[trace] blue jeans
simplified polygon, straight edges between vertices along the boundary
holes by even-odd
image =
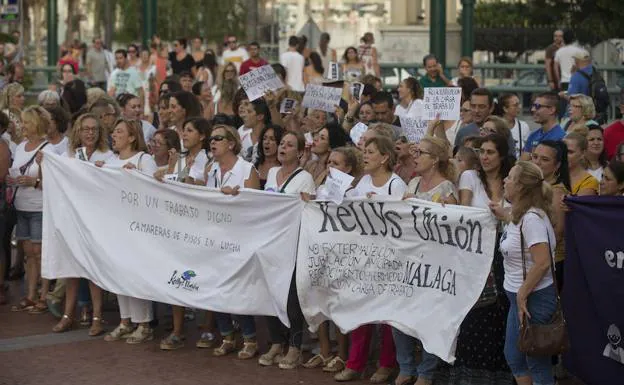
[[[230,336],[233,332],[232,319],[232,315],[224,313],[215,313],[215,317],[218,328],[222,337]],[[239,319],[243,333],[243,337],[247,339],[255,338],[256,334],[255,320],[253,316],[245,315],[235,316]]]
[[[396,349],[396,358],[400,368],[400,375],[405,376],[412,376],[430,380],[432,380],[438,363],[439,358],[431,353],[426,352],[424,347],[422,351],[422,359],[419,365],[415,363],[415,348],[418,341],[417,339],[404,333],[393,327],[392,332]]]
[[[531,357],[519,351],[517,346],[520,328],[520,323],[518,318],[517,293],[506,291],[510,304],[510,309],[508,314],[505,345],[504,352],[507,362],[514,376],[518,377],[527,376],[531,377],[534,385],[554,385],[551,356],[535,357]],[[556,309],[557,304],[555,287],[552,285],[545,288],[535,291],[529,295],[527,303],[528,310],[531,316],[529,322],[532,324],[548,324],[550,321]]]

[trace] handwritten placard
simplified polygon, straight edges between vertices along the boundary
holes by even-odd
[[[239,77],[240,82],[242,87],[251,101],[261,98],[267,91],[274,91],[284,87],[284,85],[273,69],[270,65],[265,65],[255,69]]]
[[[461,87],[431,87],[424,90],[424,119],[429,120],[434,120],[439,115],[441,120],[460,120]]]
[[[342,93],[342,88],[335,88],[312,84],[307,84],[302,104],[303,107],[334,113],[340,102]]]
[[[293,113],[293,111],[296,107],[297,105],[297,100],[289,98],[286,98],[281,102],[280,107],[280,113],[287,114]]]
[[[405,116],[401,116],[399,117],[402,129],[402,133],[408,140],[410,142],[418,143],[425,135],[427,130],[428,122],[427,120]]]

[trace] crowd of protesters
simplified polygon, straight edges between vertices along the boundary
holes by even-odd
[[[277,318],[268,317],[269,350],[259,352],[255,317],[206,312],[198,348],[210,349],[215,357],[236,353],[239,359],[257,359],[260,365],[324,370],[338,381],[359,380],[365,371],[373,335],[378,331],[379,366],[370,379],[372,383],[418,384],[555,384],[555,365],[550,357],[528,357],[517,349],[519,319],[530,313],[532,323],[548,323],[556,305],[556,286],[563,286],[565,218],[565,195],[622,195],[624,191],[624,122],[616,121],[605,127],[593,120],[597,112],[591,96],[581,93],[559,95],[558,89],[537,94],[529,109],[538,128],[532,131],[520,118],[520,98],[514,94],[495,96],[473,76],[471,58],[460,59],[455,77],[447,75],[434,55],[427,55],[422,62],[427,73],[418,79],[410,77],[400,81],[397,99],[383,89],[373,35],[367,32],[358,47],[347,47],[340,61],[325,32],[318,47],[307,47],[302,37],[290,37],[289,48],[272,67],[287,87],[250,102],[237,77],[269,63],[260,56],[260,44],[252,42],[244,49],[233,35],[221,56],[203,48],[202,38],[176,40],[171,51],[157,38],[147,48],[132,44],[109,55],[98,38],[93,41],[93,49],[83,56],[78,48],[65,52],[59,62],[60,83],[38,96],[38,105],[25,106],[24,89],[16,77],[3,85],[0,106],[0,177],[4,194],[0,259],[0,305],[10,302],[11,310],[39,314],[50,311],[60,319],[51,329],[60,333],[82,325],[89,326],[88,335],[137,345],[154,339],[157,316],[150,301],[118,295],[120,324],[108,329],[103,321],[103,289],[80,277],[51,281],[41,278],[42,190],[46,186],[39,168],[45,151],[94,163],[98,166],[135,168],[160,180],[168,176],[182,182],[221,189],[224,194],[236,194],[243,188],[302,195],[302,199],[323,199],[329,167],[356,177],[348,197],[392,196],[399,200],[413,197],[443,204],[455,204],[491,210],[500,223],[490,285],[462,323],[456,346],[456,362],[451,366],[425,350],[417,339],[387,325],[363,325],[348,334],[336,333],[334,350],[329,323],[322,325],[317,335],[319,347],[304,363],[304,320],[293,279],[288,300],[290,327],[287,331]],[[400,117],[415,115],[423,108],[423,88],[455,86],[462,88],[461,117],[458,121],[430,121],[426,136],[418,143],[410,143],[400,129]],[[300,107],[306,84],[326,84],[329,62],[341,62],[343,98],[332,114]],[[195,312],[176,306],[166,308],[171,330],[159,343],[162,350],[184,349],[184,324]],[[26,276],[25,296],[7,292],[6,280]],[[578,69],[586,63],[590,54],[578,47],[571,56]],[[280,102],[287,97],[299,102],[292,112],[280,113]],[[350,95],[349,83],[356,81],[365,84],[361,96]],[[367,130],[355,136],[351,129],[361,122]],[[522,278],[522,257],[528,260],[527,280]],[[560,68],[554,72],[564,84],[568,73]],[[556,263],[557,281],[550,276],[549,263]],[[561,111],[563,96],[570,110]]]

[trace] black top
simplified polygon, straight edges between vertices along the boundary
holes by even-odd
[[[187,72],[191,73],[192,69],[195,65],[195,62],[193,58],[190,54],[186,54],[186,56],[180,61],[177,60],[175,52],[169,52],[169,59],[173,73],[178,75],[183,72]]]

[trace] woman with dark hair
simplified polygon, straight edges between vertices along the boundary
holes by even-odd
[[[195,80],[198,82],[207,82],[211,88],[212,88],[215,83],[216,79],[216,71],[218,67],[215,54],[212,50],[207,50],[204,54],[203,59],[197,65],[197,70]]]
[[[141,118],[142,114],[141,101],[138,96],[128,93],[122,93],[116,98],[118,103],[121,108],[121,113],[124,118],[130,120],[137,120],[141,122],[142,131],[145,143],[149,145],[151,142],[156,129],[153,125]]]
[[[528,124],[524,121],[518,119],[522,112],[522,108],[520,100],[517,95],[509,93],[502,95],[498,100],[498,105],[502,111],[501,117],[505,119],[508,123],[510,128],[511,134],[515,143],[515,149],[516,158],[519,159],[531,130]]]
[[[602,179],[604,168],[607,164],[607,157],[604,145],[604,132],[601,126],[596,124],[587,125],[588,130],[587,139],[588,145],[585,156],[587,171],[599,181]]]
[[[351,46],[346,49],[342,57],[343,61],[343,77],[345,81],[352,82],[356,82],[360,80],[365,71],[365,67],[361,60],[359,56],[356,48]]]
[[[261,145],[258,146],[258,158],[255,164],[256,169],[258,170],[261,189],[263,189],[267,179],[268,171],[274,167],[279,167],[280,164],[277,158],[277,154],[278,146],[285,132],[285,131],[280,125],[267,125],[260,134]]]
[[[69,112],[73,115],[86,105],[87,101],[87,96],[85,83],[79,79],[75,79],[65,84],[62,90],[61,98],[66,102],[69,109]]]
[[[562,208],[561,203],[566,195],[568,195],[572,189],[568,164],[568,149],[564,141],[560,141],[544,140],[535,148],[532,154],[532,162],[536,164],[541,170],[543,174],[544,180],[550,183],[553,192],[552,209],[552,215],[556,241],[555,260],[555,264],[558,283],[560,286],[563,281],[563,263],[565,255],[564,241],[565,225],[565,212]]]
[[[182,88],[180,84],[177,80],[171,79],[167,79],[161,83],[159,90],[159,96],[161,96],[167,93],[172,93],[180,91],[182,91]]]
[[[181,137],[182,133],[183,124],[189,117],[201,117],[201,105],[198,99],[192,93],[185,91],[179,91],[172,94],[169,103],[171,118],[172,128],[176,129]]]
[[[513,380],[504,356],[505,326],[509,304],[503,289],[503,258],[496,243],[492,265],[493,285],[486,286],[483,295],[474,308],[470,310],[460,327],[460,332],[457,339],[456,360],[453,366],[441,364],[439,374],[436,378],[436,383],[447,384],[457,384],[467,380],[472,384],[511,385]],[[503,182],[513,165],[512,158],[508,157],[509,147],[507,141],[502,135],[490,134],[481,139],[479,160],[481,167],[477,170],[467,170],[462,173],[459,184],[459,200],[461,205],[487,209],[494,207],[508,208],[509,204],[505,202],[503,195]]]
[[[199,81],[193,84],[192,90],[193,94],[197,97],[201,105],[202,109],[202,115],[205,119],[210,120],[214,117],[215,111],[214,98],[212,93],[212,89],[211,85],[209,81]]]
[[[600,196],[606,196],[610,195],[615,196],[620,196],[624,195],[624,162],[613,160],[605,167],[603,177],[600,184]]]
[[[375,39],[373,33],[367,32],[360,40],[362,44],[359,46],[358,55],[360,59],[365,66],[365,74],[369,74],[374,75],[378,77],[382,76],[378,62],[378,56],[376,48],[374,47]]]
[[[68,128],[70,121],[70,117],[66,110],[59,106],[51,108],[46,109],[50,114],[51,119],[50,124],[47,128],[46,136],[49,144],[48,148],[52,149],[57,155],[62,155],[68,151],[69,139],[64,135]]]
[[[409,77],[400,82],[398,89],[399,101],[395,108],[394,115],[400,117],[406,116],[407,117],[417,116],[422,108],[423,89],[418,81],[414,77]]]
[[[60,77],[59,82],[61,86],[63,86],[76,78],[76,74],[75,69],[73,65],[69,63],[66,63],[60,66]]]
[[[315,52],[311,52],[308,62],[304,69],[304,84],[321,84],[324,79],[324,72],[325,70],[322,63],[322,60],[319,54]]]
[[[273,63],[275,64],[271,64],[271,66],[276,73],[284,84],[287,84],[287,73],[286,69],[282,64],[278,63]]]
[[[461,79],[473,79],[475,84],[477,85],[475,88],[479,87],[474,75],[473,74],[473,63],[471,57],[462,57],[459,61],[457,66],[458,72],[458,76],[451,79],[451,84],[457,86],[461,86],[459,83]]]
[[[462,77],[457,80],[457,86],[462,89],[461,100],[462,102],[470,99],[470,96],[473,91],[479,87],[478,83],[471,77]]]
[[[184,38],[180,38],[174,41],[174,50],[169,53],[169,60],[171,64],[172,72],[177,75],[181,74],[183,72],[187,72],[191,73],[194,66],[195,66],[195,62],[192,56],[186,52],[187,44],[187,40]]]
[[[347,139],[343,129],[336,123],[330,123],[314,134],[313,143],[311,149],[311,153],[315,155],[315,159],[311,160],[305,164],[304,169],[310,173],[313,177],[317,187],[321,185],[325,180],[327,176],[327,162],[332,149],[345,146],[347,141]]]
[[[155,132],[151,146],[151,150],[152,156],[159,170],[168,170],[169,168],[174,166],[177,161],[177,154],[180,154],[181,148],[180,138],[175,130],[165,129],[160,129]]]

